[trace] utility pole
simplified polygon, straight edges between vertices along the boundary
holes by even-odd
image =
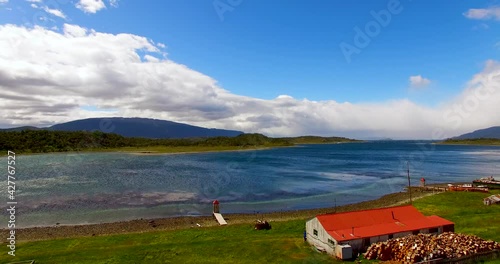
[[[410,200],[410,204],[412,204],[411,186],[410,175],[409,161],[407,161],[407,171],[408,185],[408,189]]]

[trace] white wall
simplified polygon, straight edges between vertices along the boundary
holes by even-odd
[[[338,243],[326,231],[320,223],[316,217],[306,222],[307,242],[312,245],[318,247],[325,249],[327,253],[331,255],[335,255],[335,247]],[[363,239],[355,239],[351,240],[340,243],[343,244],[347,244],[351,246],[353,250],[358,251],[362,249],[363,245]],[[389,239],[389,235],[381,235],[381,236],[370,237],[370,244],[386,241]],[[409,232],[402,232],[393,234],[393,238],[398,238],[413,234],[410,230]],[[429,229],[422,229],[418,231],[421,233],[429,233]],[[438,227],[438,234],[443,232],[443,226]],[[328,239],[334,240],[335,245],[328,243]],[[318,236],[314,235],[314,230],[318,230]]]
[[[328,239],[329,239],[333,240],[337,245],[337,243],[326,231],[320,223],[317,218],[314,218],[310,220],[306,222],[306,224],[307,242],[312,245],[318,247],[325,249],[327,253],[331,255],[335,255],[335,246],[328,243]],[[314,234],[314,229],[318,231],[318,235],[316,237]]]

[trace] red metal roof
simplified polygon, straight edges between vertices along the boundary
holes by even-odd
[[[321,215],[317,216],[318,220],[328,233],[338,242],[397,233],[442,226],[447,225],[452,225],[454,223],[437,216],[425,216],[414,207],[410,205],[408,206],[401,206],[368,210],[340,213]]]

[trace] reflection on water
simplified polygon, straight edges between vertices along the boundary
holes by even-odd
[[[406,183],[406,163],[409,159],[413,184],[418,184],[422,176],[429,183],[461,181],[469,181],[475,178],[498,174],[500,157],[500,147],[431,145],[427,143],[406,141],[391,141],[324,145],[306,145],[299,147],[253,151],[174,155],[137,155],[118,153],[57,154],[18,156],[17,165],[17,195],[20,226],[41,225],[91,223],[143,218],[210,214],[212,199],[220,199],[222,213],[275,211],[322,207],[345,204],[376,198],[388,193],[401,191]],[[0,196],[7,197],[6,182],[2,181],[0,185]],[[4,156],[0,161],[5,167],[6,160]]]

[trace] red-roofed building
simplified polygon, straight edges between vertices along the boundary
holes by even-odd
[[[352,257],[352,252],[363,252],[370,244],[394,238],[401,237],[411,234],[426,233],[439,233],[454,231],[454,223],[437,216],[425,216],[414,207],[410,205],[384,208],[320,215],[306,222],[307,241],[312,245],[319,249],[343,259],[348,259]]]

